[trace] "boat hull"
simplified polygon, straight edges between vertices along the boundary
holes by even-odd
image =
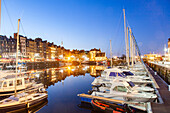
[[[24,103],[19,103],[14,105],[4,106],[5,107],[0,107],[0,113],[5,113],[10,111],[14,111],[19,109],[28,108],[34,105],[35,104],[36,104],[46,99],[47,99],[48,95],[45,95],[45,96],[38,98],[34,100],[28,101],[28,103],[22,102]]]

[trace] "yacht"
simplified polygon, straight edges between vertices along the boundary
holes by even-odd
[[[48,97],[47,93],[34,93],[30,94],[26,93],[20,93],[22,94],[18,94],[15,96],[11,96],[8,98],[4,99],[0,101],[0,112],[7,112],[20,109],[22,108],[25,109],[23,108],[28,108],[42,101]]]
[[[129,73],[131,73],[132,72],[128,72],[128,73],[128,75],[126,71],[126,73],[121,70],[117,68],[110,68],[112,69],[107,69],[102,72],[101,77],[95,78],[93,82],[92,81],[92,85],[96,86],[100,85],[104,83],[112,83],[114,79],[117,79],[115,78],[119,77],[119,79],[124,80],[129,80],[136,84],[145,85],[154,83],[153,82],[149,77],[143,76],[137,76],[130,74]]]
[[[12,76],[7,76],[1,79],[0,80],[0,96],[10,95],[14,93],[15,89],[15,79],[16,79],[14,75],[13,76],[11,75]],[[16,85],[17,89],[17,93],[19,91],[30,89],[32,89],[33,86],[34,90],[36,88],[42,88],[43,86],[42,82],[41,84],[36,84],[36,82],[34,80],[30,79],[29,78],[25,76],[23,77],[24,76],[19,76],[18,78],[17,76],[17,81]]]
[[[107,90],[106,88],[105,91],[93,91],[91,95],[103,97],[115,99],[120,100],[126,101],[141,102],[153,102],[157,97],[157,95],[155,94],[144,92],[140,91],[132,90],[125,86],[123,83],[119,82],[115,84],[113,84],[111,88]]]
[[[155,93],[153,92],[156,91],[152,88],[147,86],[141,86],[135,85],[132,81],[128,81],[117,79],[116,78],[113,82],[113,83],[108,84],[110,83],[105,84],[103,83],[101,87],[93,87],[93,88],[92,92],[93,90],[96,91],[100,91],[105,92],[109,90],[112,90],[115,86],[115,84],[119,83],[123,83],[121,84],[125,86],[123,87],[125,87],[130,91],[135,91],[142,92],[140,91],[145,92]]]

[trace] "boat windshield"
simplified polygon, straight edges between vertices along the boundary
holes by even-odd
[[[134,75],[132,72],[128,71],[124,71],[122,72],[126,75],[132,75],[130,76]]]
[[[125,74],[116,72],[110,72],[110,75],[108,76],[115,76],[113,77],[119,76],[125,78],[127,76]]]
[[[136,86],[135,85],[132,81],[129,81],[128,84],[132,87]]]
[[[112,90],[122,92],[127,92],[127,88],[123,86],[117,86]]]
[[[101,72],[101,76],[106,76],[107,72],[106,71],[102,71],[104,72]]]

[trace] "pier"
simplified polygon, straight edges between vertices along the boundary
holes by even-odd
[[[167,84],[170,84],[170,64],[166,64],[162,62],[161,63],[159,62],[146,62],[146,64],[156,72]]]
[[[159,70],[158,73],[162,72],[160,73],[163,74],[162,71],[163,73],[163,69],[165,69],[165,67],[157,68],[161,66],[154,64],[150,63],[149,65],[146,65],[153,78],[154,78],[159,87],[159,88],[156,89],[158,90],[160,95],[162,99],[162,103],[151,103],[152,111],[154,113],[167,113],[169,112],[170,102],[170,92],[168,88],[168,84],[157,74],[155,76],[155,71],[154,71],[148,66],[152,66],[153,68],[154,69]],[[167,71],[166,69],[165,72]]]

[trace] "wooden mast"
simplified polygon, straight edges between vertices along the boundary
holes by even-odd
[[[17,37],[17,41],[16,54],[16,72],[15,85],[15,96],[16,98],[17,90],[17,77],[18,71],[17,73],[18,63],[18,56],[19,42],[19,27],[20,19],[18,19],[18,28]]]

